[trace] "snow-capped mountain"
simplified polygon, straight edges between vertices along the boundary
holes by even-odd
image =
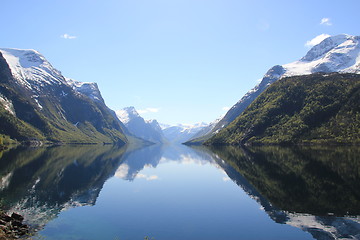
[[[297,61],[287,64],[274,66],[266,73],[259,84],[245,94],[226,114],[216,125],[210,132],[205,135],[197,134],[198,138],[193,141],[200,141],[200,142],[209,138],[217,132],[231,123],[236,118],[266,89],[274,82],[284,77],[306,75],[318,72],[330,73],[330,72],[353,73],[360,73],[360,36],[344,35],[331,36],[325,39],[320,43],[311,48],[304,57]]]
[[[93,100],[97,101],[101,101],[104,102],[99,89],[97,83],[91,82],[80,82],[69,78],[65,78],[66,82],[73,87],[74,90],[83,94],[89,97]]]
[[[116,114],[119,119],[125,126],[131,134],[137,137],[151,142],[158,143],[183,143],[187,141],[194,136],[194,134],[209,126],[205,123],[189,124],[182,124],[172,125],[160,123],[153,119],[151,120],[146,120],[140,116],[134,107],[127,107],[116,111]]]
[[[82,83],[72,80],[68,80],[56,69],[38,52],[34,50],[28,50],[0,48],[0,107],[6,110],[0,112],[0,129],[2,134],[8,135],[12,138],[24,141],[31,139],[61,142],[84,142],[88,143],[101,142],[125,142],[126,138],[123,133],[121,122],[115,117],[113,112],[106,106],[96,83]]]
[[[141,117],[138,113],[135,108],[131,106],[132,107],[127,107],[120,110],[117,110],[115,111],[117,116],[122,123],[127,124],[132,120],[137,118],[141,118]],[[145,120],[144,121],[145,123]]]
[[[163,131],[165,137],[169,142],[174,143],[183,143],[187,141],[192,138],[195,134],[203,129],[207,128],[209,125],[205,123],[198,123],[193,125],[179,124],[174,126],[168,125],[162,125],[164,126],[162,131]]]
[[[221,117],[220,117],[198,131],[190,138],[186,141],[192,141],[193,139],[202,138],[200,137],[205,136],[211,133],[212,131],[218,123],[223,117],[222,115]]]
[[[54,68],[45,58],[45,57],[35,50],[10,49],[8,48],[0,48],[0,51],[5,59],[10,69],[13,76],[19,85],[21,85],[36,92],[36,91],[40,91],[42,87],[49,85],[57,85],[66,84],[66,79],[62,76],[61,72]]]
[[[162,132],[162,129],[160,125],[157,121],[158,120],[152,119],[148,120],[146,120],[144,121],[148,124],[154,129],[158,132]]]
[[[323,72],[360,73],[360,36],[340,35],[327,38],[317,45],[312,48],[305,56],[298,61],[283,65],[284,71],[283,76],[289,76],[304,75],[319,72]]]
[[[130,133],[136,137],[155,143],[164,143],[165,141],[161,128],[159,124],[156,120],[150,120],[146,121],[140,116],[134,107],[127,107],[120,110],[115,111],[118,118],[126,127]]]

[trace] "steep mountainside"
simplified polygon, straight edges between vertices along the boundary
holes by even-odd
[[[146,121],[139,115],[134,107],[128,107],[121,110],[116,110],[116,114],[118,118],[126,127],[130,133],[136,137],[155,143],[164,143],[165,141],[161,128],[159,124],[156,120],[152,120]]]
[[[195,134],[184,143],[188,144],[186,143],[191,143],[193,141],[197,142],[205,136],[211,136],[214,128],[215,128],[218,123],[223,117],[220,117],[212,122],[206,126],[200,129],[199,131],[195,132]],[[213,133],[217,133],[219,131],[217,131]]]
[[[97,94],[92,97],[82,93],[86,88],[77,89],[64,78],[58,70],[54,69],[48,61],[39,53],[33,50],[5,49],[0,49],[0,133],[11,137],[20,141],[38,140],[55,142],[76,143],[86,143],[115,142],[123,144],[127,141],[119,121],[105,104],[96,85],[92,85]],[[96,95],[98,99],[94,99]]]
[[[284,78],[273,84],[264,92],[235,120],[231,124],[204,143],[209,145],[226,144],[238,145],[247,144],[276,144],[323,143],[360,144],[360,75],[356,74],[348,74],[332,73],[330,74],[318,73],[309,75]]]
[[[353,73],[360,73],[360,36],[339,35],[327,38],[320,43],[309,50],[306,56],[295,62],[283,65],[277,65],[271,68],[265,75],[260,83],[244,95],[227,113],[215,126],[210,133],[200,136],[192,141],[192,143],[197,143],[202,142],[208,139],[220,130],[228,125],[233,121],[265,90],[274,82],[284,77],[292,76],[305,75],[318,72],[323,72],[328,73],[332,72]]]

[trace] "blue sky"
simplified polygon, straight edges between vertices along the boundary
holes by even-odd
[[[323,34],[335,35],[343,33],[360,36],[360,4],[359,0],[328,1],[275,1],[209,0],[54,0],[2,0],[0,19],[2,25],[0,35],[0,47],[35,49],[42,53],[64,76],[85,82],[97,82],[107,105],[114,110],[129,106],[137,108],[145,119],[155,118],[163,123],[173,124],[182,123],[211,122],[226,112],[226,108],[231,107],[250,89],[255,86],[270,67],[295,61],[305,55],[309,48],[306,43],[317,36]]]

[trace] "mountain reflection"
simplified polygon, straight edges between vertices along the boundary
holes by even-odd
[[[125,148],[120,148],[109,146],[93,147],[95,146],[74,146],[69,145],[47,148],[19,148],[10,150],[4,153],[0,160],[0,202],[4,210],[20,212],[33,227],[41,227],[50,220],[56,217],[61,210],[76,206],[91,205],[95,204],[96,199],[105,181],[112,176],[122,160]]]
[[[219,159],[218,163],[226,172],[231,179],[244,189],[247,194],[260,203],[264,209],[273,220],[279,223],[288,224],[302,229],[309,232],[317,239],[360,239],[360,217],[349,217],[360,214],[360,163],[358,159],[360,155],[360,150],[356,147],[300,147],[290,148],[269,146],[265,147],[239,148],[235,147],[220,147],[211,149]]]
[[[200,159],[192,149],[181,145],[153,145],[141,148],[129,149],[116,147],[108,145],[100,146],[68,145],[44,148],[18,148],[3,152],[0,158],[0,206],[5,210],[11,212],[15,211],[21,213],[30,225],[36,228],[42,228],[46,223],[55,218],[63,210],[73,207],[89,205],[94,205],[99,194],[106,180],[113,176],[131,181],[137,177],[149,180],[156,180],[158,176],[145,176],[139,172],[146,167],[156,167],[161,163],[169,161],[176,161],[183,162],[196,161],[201,164],[208,163],[208,159]]]
[[[147,167],[155,168],[160,164],[170,162],[189,163],[201,165],[209,164],[221,169],[252,198],[257,201],[274,222],[295,226],[309,232],[317,239],[360,239],[360,225],[360,202],[360,163],[358,159],[360,151],[357,147],[297,147],[293,148],[275,147],[254,147],[250,148],[222,147],[215,148],[195,147],[191,148],[181,145],[153,145],[137,149],[129,149],[110,146],[70,146],[42,148],[19,148],[6,151],[0,155],[0,205],[4,210],[20,212],[32,226],[41,228],[65,209],[78,206],[94,205],[99,194],[106,180],[113,176],[129,181],[139,178],[144,178],[149,181],[158,179],[156,175],[148,176],[140,172]]]
[[[205,153],[201,152],[197,152],[193,149],[179,144],[170,145],[166,145],[156,144],[132,151],[125,153],[124,159],[117,170],[114,176],[125,180],[132,181],[136,178],[145,178],[147,177],[141,174],[140,175],[140,171],[147,167],[151,167],[156,168],[159,164],[171,161],[182,163],[191,163],[204,164],[209,163],[216,164],[211,155],[207,154],[201,157],[199,157]]]

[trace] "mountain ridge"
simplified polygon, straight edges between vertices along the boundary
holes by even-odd
[[[205,123],[187,124],[180,124],[172,125],[160,123],[154,119],[146,120],[136,111],[135,107],[131,106],[116,111],[117,116],[121,122],[125,125],[132,135],[146,140],[151,142],[158,143],[164,143],[168,144],[177,143],[175,144],[183,143],[190,139],[195,133],[209,126]]]
[[[67,82],[64,76],[57,70],[38,52],[34,50],[6,49],[1,48],[0,51],[0,93],[1,97],[0,116],[1,121],[0,126],[1,133],[19,141],[33,141],[63,143],[92,143],[115,142],[121,144],[125,144],[127,140],[123,132],[122,126],[118,119],[114,117],[111,111],[105,104],[102,97],[96,101],[75,88]],[[100,95],[97,85],[91,85],[96,87]]]
[[[235,145],[274,144],[280,145],[289,144],[360,144],[360,109],[358,104],[360,100],[360,75],[348,73],[316,73],[310,75],[287,77],[281,79],[273,84],[257,97],[241,115],[218,133],[204,143],[208,145]]]
[[[139,115],[135,108],[131,106],[132,107],[127,107],[120,110],[115,111],[117,117],[126,127],[130,133],[136,137],[140,138],[153,143],[165,143],[166,141],[161,130],[159,123],[155,120],[147,121]]]
[[[282,65],[276,65],[269,69],[262,79],[260,83],[246,93],[226,114],[216,125],[210,132],[195,139],[190,140],[187,144],[200,144],[213,136],[217,132],[227,126],[233,121],[266,89],[272,84],[283,77],[306,75],[318,72],[324,72],[328,73],[332,72],[353,73],[360,73],[360,36],[354,36],[343,34],[339,35],[331,36],[311,48],[304,57],[297,61]]]

